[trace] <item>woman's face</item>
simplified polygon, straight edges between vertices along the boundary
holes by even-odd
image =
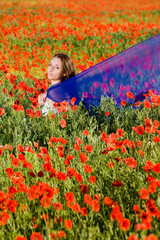
[[[52,85],[53,85],[61,81],[62,77],[62,72],[63,68],[61,59],[56,57],[54,57],[50,62],[47,73],[48,75],[48,79],[50,79],[52,83]]]

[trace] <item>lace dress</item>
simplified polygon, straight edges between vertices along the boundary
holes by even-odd
[[[41,110],[43,116],[46,116],[47,115],[49,111],[53,111],[54,114],[58,114],[58,110],[49,106],[48,102],[46,101],[44,105]]]

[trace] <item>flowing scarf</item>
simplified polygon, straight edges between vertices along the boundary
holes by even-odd
[[[143,93],[147,93],[151,89],[157,95],[160,91],[160,34],[159,34],[132,47],[118,54],[95,65],[71,78],[64,81],[56,84],[51,87],[47,90],[47,97],[55,102],[61,102],[65,100],[69,103],[74,96],[76,99],[76,104],[78,104],[81,100],[88,110],[90,106],[100,107],[101,96],[112,97],[117,106],[122,100],[128,101],[126,92],[132,92],[135,98],[135,101],[139,101],[144,99]]]

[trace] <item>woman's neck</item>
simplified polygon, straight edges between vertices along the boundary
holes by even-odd
[[[51,80],[51,82],[52,86],[56,84],[61,82],[61,80],[55,80],[57,81]]]

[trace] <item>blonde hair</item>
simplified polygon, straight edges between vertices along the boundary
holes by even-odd
[[[74,76],[75,76],[75,69],[74,64],[72,60],[67,54],[60,52],[56,53],[53,57],[53,58],[56,57],[61,59],[62,63],[62,74],[61,81],[63,81]]]

